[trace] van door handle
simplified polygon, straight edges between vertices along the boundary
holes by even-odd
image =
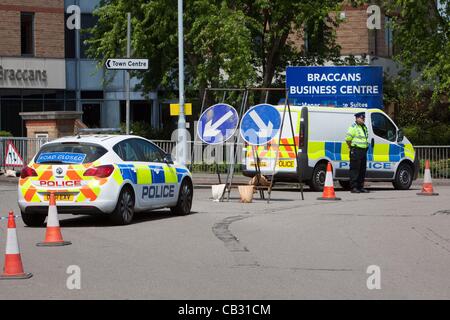
[[[371,144],[372,150],[374,148],[374,144],[375,144],[374,138],[372,138],[371,140]]]

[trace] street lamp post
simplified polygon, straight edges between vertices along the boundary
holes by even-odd
[[[182,165],[186,165],[187,142],[186,131],[186,127],[185,110],[184,106],[185,102],[184,95],[184,45],[183,41],[184,37],[183,28],[183,0],[178,0],[178,45],[179,67],[179,106],[178,129],[177,154],[177,161]]]

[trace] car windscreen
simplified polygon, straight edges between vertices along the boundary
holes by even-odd
[[[43,146],[35,157],[35,163],[40,164],[49,164],[53,163],[66,164],[77,164],[90,163],[102,157],[107,151],[106,149],[98,145],[83,143],[67,143],[56,143]]]

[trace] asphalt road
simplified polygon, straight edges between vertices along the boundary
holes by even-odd
[[[219,203],[210,200],[211,192],[207,189],[196,189],[192,215],[183,217],[171,216],[169,211],[163,210],[139,215],[134,223],[128,226],[111,226],[104,218],[60,215],[63,237],[73,242],[71,246],[46,248],[34,246],[44,238],[45,228],[28,228],[18,219],[18,235],[25,271],[34,273],[32,279],[0,281],[0,299],[450,299],[450,186],[438,186],[438,197],[416,196],[417,189],[406,191],[393,191],[391,187],[373,187],[370,194],[353,194],[336,189],[341,201],[329,202],[315,200],[321,193],[305,192],[305,201],[301,200],[298,191],[273,191],[273,202],[268,204],[257,197],[252,204],[240,204],[237,190],[233,191],[231,201]],[[19,212],[16,203],[16,188],[14,184],[0,184],[0,216],[6,216],[9,209]],[[67,267],[77,265],[81,271],[81,289],[68,290],[66,283],[68,278]],[[367,268],[372,265],[379,266],[381,289],[368,290],[367,285]],[[0,251],[4,252],[6,237],[6,220],[0,222]]]

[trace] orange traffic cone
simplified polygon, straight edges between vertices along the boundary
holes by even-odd
[[[62,246],[69,245],[72,243],[69,241],[64,241],[61,232],[58,218],[58,214],[56,204],[54,192],[51,192],[50,194],[48,215],[47,219],[47,223],[46,234],[44,242],[37,243],[36,246]]]
[[[323,192],[323,196],[316,199],[319,200],[341,200],[341,198],[337,198],[335,195],[333,180],[332,171],[332,167],[330,162],[328,162],[326,176]]]
[[[24,273],[18,242],[14,214],[11,210],[9,213],[8,220],[7,238],[5,258],[4,273],[0,275],[0,279],[27,279],[33,276],[31,273]]]
[[[424,181],[423,183],[422,190],[419,194],[418,192],[417,195],[425,195],[432,196],[439,195],[439,194],[434,192],[432,182],[430,167],[430,163],[429,160],[426,160],[425,165]]]

